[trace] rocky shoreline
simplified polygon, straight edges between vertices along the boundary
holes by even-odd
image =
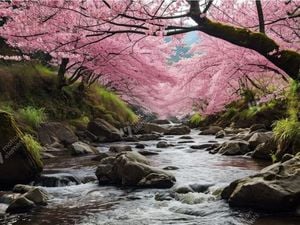
[[[95,119],[84,129],[73,131],[67,124],[52,122],[42,125],[38,131],[38,137],[43,146],[42,156],[45,163],[50,160],[67,155],[74,157],[88,155],[92,155],[92,161],[98,165],[95,174],[100,185],[112,185],[139,188],[171,188],[176,182],[176,177],[169,171],[180,169],[172,166],[160,169],[153,166],[146,157],[150,155],[156,155],[160,153],[152,151],[138,141],[153,140],[157,141],[156,147],[162,150],[175,146],[163,140],[163,135],[178,135],[181,143],[193,143],[192,137],[189,136],[190,128],[182,124],[170,124],[166,121],[157,121],[157,123],[144,123],[131,135],[122,132],[102,119]],[[255,175],[234,181],[222,191],[218,191],[216,196],[220,196],[228,202],[230,206],[270,212],[287,211],[291,212],[300,208],[300,155],[284,154],[277,162],[264,169]],[[273,158],[272,154],[276,154],[278,150],[272,132],[267,130],[262,124],[255,124],[248,128],[223,128],[215,126],[204,127],[199,130],[199,135],[215,135],[216,140],[223,139],[221,143],[209,143],[189,146],[195,151],[207,151],[212,154],[219,154],[229,156],[245,155],[251,157],[255,160],[264,160],[271,163]],[[40,176],[38,171],[34,178],[19,172],[14,185],[13,192],[0,192],[0,203],[7,205],[6,213],[14,213],[30,211],[34,207],[46,205],[48,198],[47,193],[41,189],[33,186],[23,186],[18,183],[37,185],[54,186],[61,182],[80,183],[77,179],[67,175],[62,177]],[[176,187],[175,194],[158,195],[154,198],[160,201],[175,198],[181,193],[205,192],[208,187],[185,186],[180,188]],[[136,142],[136,152],[129,146],[117,144],[110,147],[109,152],[103,153],[99,147],[98,142],[122,141]],[[16,173],[16,169],[24,170],[13,155],[10,159],[0,166],[14,165],[19,164],[19,167],[11,166],[6,172]],[[18,181],[30,179],[32,182],[20,182]],[[1,185],[4,181],[4,176],[0,176]],[[86,179],[88,183],[96,178]]]

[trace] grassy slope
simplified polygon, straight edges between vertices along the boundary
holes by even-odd
[[[60,93],[56,88],[56,71],[53,71],[39,64],[27,62],[20,62],[11,64],[0,64],[0,109],[12,112],[16,115],[21,115],[31,110],[24,110],[24,108],[32,107],[38,110],[43,108],[47,116],[48,120],[79,122],[86,123],[90,119],[94,117],[101,117],[114,124],[120,127],[123,123],[136,121],[137,117],[124,101],[122,101],[118,96],[102,87],[94,85],[83,95],[77,92],[77,84],[65,88]]]

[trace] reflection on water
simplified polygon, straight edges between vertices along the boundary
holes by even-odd
[[[134,225],[148,224],[157,225],[173,224],[180,225],[253,225],[296,225],[300,224],[299,218],[276,218],[272,217],[262,218],[257,214],[246,210],[234,210],[229,208],[227,203],[222,200],[217,199],[211,193],[187,196],[183,197],[199,199],[190,199],[183,201],[174,200],[168,201],[155,201],[155,194],[167,192],[168,190],[149,189],[145,190],[125,189],[108,186],[99,186],[95,181],[90,183],[63,187],[45,188],[52,197],[47,207],[37,209],[31,213],[12,216],[0,217],[0,224],[31,225],[44,225],[57,224],[61,225],[80,224],[85,225],[89,224]],[[190,145],[201,144],[214,140],[213,136],[198,136],[195,130],[191,135],[196,143],[183,143],[177,144],[179,140],[177,136],[167,136],[163,138],[177,146],[165,149],[156,149],[156,141],[146,141],[147,148],[160,154],[148,157],[154,165],[162,168],[166,166],[175,166],[180,168],[173,172],[177,180],[176,186],[187,184],[211,184],[211,192],[218,190],[234,180],[254,173],[266,164],[243,157],[232,157],[216,155],[212,155],[203,150],[190,151]],[[53,160],[48,163],[45,173],[57,173],[68,172],[77,177],[94,176],[97,163],[91,161],[91,156],[76,158],[62,158]],[[108,146],[100,146],[102,151],[108,150]]]

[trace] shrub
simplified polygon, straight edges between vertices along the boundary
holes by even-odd
[[[29,106],[19,110],[19,114],[21,119],[27,124],[31,126],[33,128],[37,128],[41,123],[45,122],[47,117],[46,116],[45,109],[43,108],[35,108],[31,106]]]
[[[201,121],[203,120],[202,116],[198,113],[196,113],[193,115],[192,116],[189,121],[190,124],[196,127],[197,126],[199,126]]]
[[[276,121],[274,124],[273,130],[275,139],[279,142],[281,143],[285,143],[287,144],[292,142],[295,140],[300,138],[300,122],[297,120],[290,118],[286,118],[288,119],[284,119]]]

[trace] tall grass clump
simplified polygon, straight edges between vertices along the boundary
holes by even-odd
[[[35,128],[39,127],[41,123],[45,122],[47,118],[44,108],[35,108],[31,106],[28,106],[24,108],[19,110],[19,115],[21,119],[22,120],[27,124],[33,128]]]
[[[43,165],[43,164],[41,160],[41,155],[42,147],[39,142],[36,141],[31,135],[27,134],[25,134],[22,138],[22,139],[26,146],[28,150],[31,154],[34,159],[39,165],[41,168]]]
[[[200,113],[196,113],[192,115],[189,121],[190,124],[195,127],[199,126],[201,121],[203,120],[203,118]]]
[[[300,151],[300,124],[298,116],[299,109],[300,91],[300,85],[297,81],[293,81],[290,86],[288,93],[287,91],[288,107],[288,118],[279,120],[274,123],[273,126],[274,137],[279,144],[279,155],[281,156],[287,152],[294,154]]]
[[[124,101],[122,101],[120,97],[112,92],[109,91],[102,87],[98,86],[94,86],[95,92],[96,92],[99,103],[107,112],[112,113],[113,113],[113,117],[118,117],[115,119],[117,119],[122,122],[136,122],[138,119],[137,115],[132,111]]]

